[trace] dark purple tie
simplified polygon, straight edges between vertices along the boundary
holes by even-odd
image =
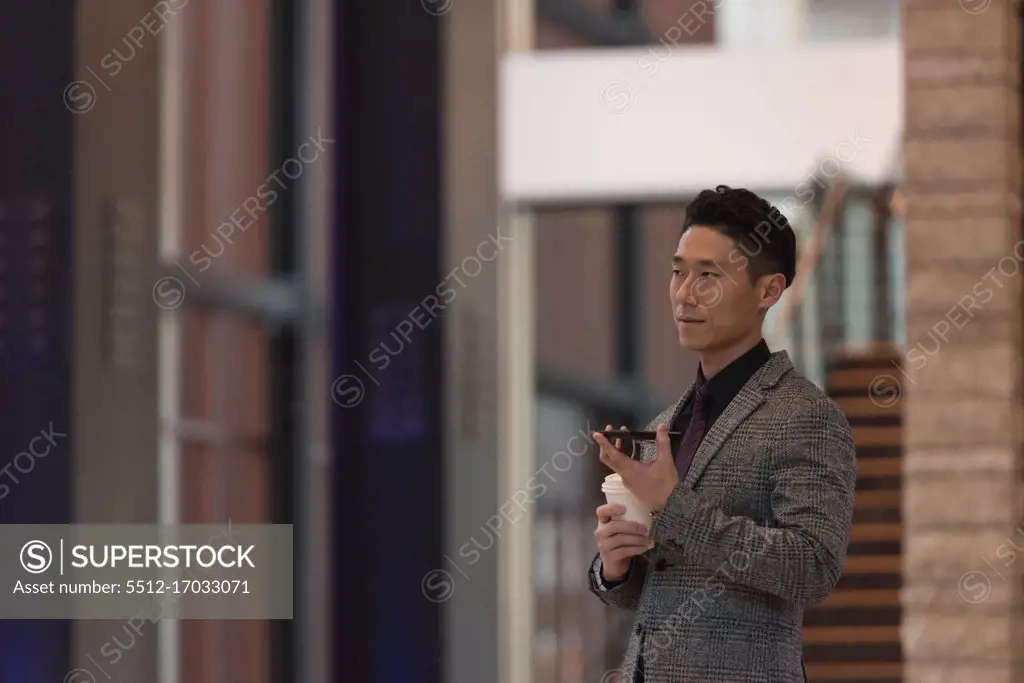
[[[704,383],[695,391],[691,405],[691,416],[690,421],[681,443],[676,453],[676,464],[680,482],[684,480],[707,429],[705,407],[708,383]]]

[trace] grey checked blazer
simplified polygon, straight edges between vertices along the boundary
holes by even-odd
[[[636,613],[622,669],[622,682],[632,683],[641,653],[646,683],[801,683],[803,609],[826,598],[838,579],[845,559],[852,519],[856,478],[855,451],[850,427],[839,407],[810,381],[797,374],[786,352],[778,352],[747,382],[706,434],[687,474],[649,527],[655,547],[633,561],[627,581],[606,590],[595,578],[601,563],[597,555],[589,573],[591,589],[606,603]],[[693,391],[693,386],[649,425],[671,424]],[[656,453],[655,443],[643,445],[642,458],[649,461]]]

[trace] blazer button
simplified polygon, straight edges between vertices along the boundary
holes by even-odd
[[[634,627],[634,635],[639,636],[640,636],[642,632],[642,628],[641,624],[637,623]]]
[[[663,558],[659,558],[655,563],[654,568],[657,572],[664,571],[668,565],[667,561]]]

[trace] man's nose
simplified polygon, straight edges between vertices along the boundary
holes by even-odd
[[[694,287],[692,282],[690,282],[689,278],[685,278],[680,284],[674,294],[674,299],[678,304],[696,305],[696,301],[694,297]]]

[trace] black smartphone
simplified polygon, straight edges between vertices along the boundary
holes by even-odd
[[[658,434],[654,431],[640,431],[618,430],[608,430],[599,432],[609,440],[616,439],[630,439],[634,441],[655,441]],[[682,438],[683,434],[679,432],[668,431],[668,435],[670,439]]]

